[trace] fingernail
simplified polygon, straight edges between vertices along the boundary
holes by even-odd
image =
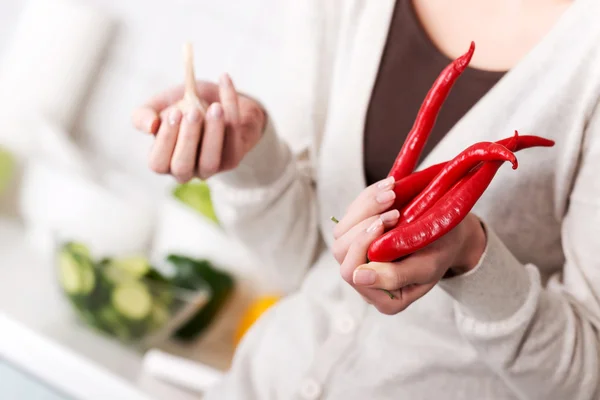
[[[383,223],[381,219],[379,218],[375,220],[367,230],[368,234],[369,233],[376,231]]]
[[[223,115],[223,110],[220,104],[218,103],[213,103],[210,107],[207,113],[207,117],[214,119],[220,119]]]
[[[380,218],[385,223],[391,223],[396,221],[399,219],[400,213],[398,210],[394,209],[394,210],[387,211],[386,213],[382,214]]]
[[[200,115],[200,110],[196,108],[192,108],[188,113],[186,117],[189,122],[196,123],[200,121],[201,113]]]
[[[379,182],[377,186],[380,189],[387,189],[391,187],[395,182],[395,180],[393,176],[391,176]]]
[[[375,271],[371,269],[367,268],[359,268],[354,271],[353,280],[354,284],[363,286],[370,285],[374,284],[376,281],[377,275]]]
[[[169,112],[168,121],[169,119],[169,124],[174,125],[178,124],[180,121],[182,117],[182,114],[180,110],[176,108],[175,108]]]
[[[376,201],[381,204],[385,204],[390,202],[395,199],[396,196],[394,191],[389,190],[384,192],[379,193],[376,197]]]

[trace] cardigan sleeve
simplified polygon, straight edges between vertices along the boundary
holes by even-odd
[[[565,257],[562,274],[553,277],[547,285],[542,284],[539,272],[535,265],[522,265],[503,244],[491,228],[486,226],[488,237],[487,247],[478,265],[469,273],[439,282],[440,286],[455,299],[457,324],[462,334],[474,347],[491,368],[523,399],[561,400],[565,399],[594,400],[600,398],[600,260],[598,254],[600,239],[600,180],[597,175],[600,170],[600,109],[598,109],[587,126],[581,151],[581,160],[569,199],[569,206],[562,222],[562,239]]]
[[[261,269],[270,268],[264,273],[276,279],[276,284],[285,292],[296,289],[318,254],[322,240],[319,232],[315,188],[312,171],[314,163],[313,148],[324,126],[339,25],[339,0],[324,2],[320,0],[285,1],[288,6],[284,24],[283,43],[284,51],[272,61],[282,75],[271,86],[281,88],[274,110],[266,110],[269,114],[265,130],[258,144],[244,158],[236,169],[216,175],[208,180],[216,213],[228,235],[242,243],[261,260]]]

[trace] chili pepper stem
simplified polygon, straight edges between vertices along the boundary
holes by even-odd
[[[331,216],[330,218],[333,222],[337,224],[338,222],[339,224],[339,220],[334,216]]]

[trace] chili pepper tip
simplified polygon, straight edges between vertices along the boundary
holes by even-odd
[[[475,42],[471,40],[470,46],[468,51],[457,59],[456,58],[455,67],[461,74],[464,71],[469,64],[471,60],[475,50]]]

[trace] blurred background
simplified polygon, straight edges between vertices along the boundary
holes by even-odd
[[[253,321],[280,297],[277,282],[261,272],[260,260],[224,233],[212,211],[210,192],[201,181],[179,186],[171,177],[154,175],[146,165],[152,137],[134,131],[130,121],[132,110],[158,91],[183,82],[182,45],[189,40],[194,46],[196,79],[215,81],[222,72],[229,72],[239,89],[261,100],[278,124],[282,70],[278,56],[283,48],[281,31],[285,1],[279,0],[169,0],[153,1],[131,0],[0,0],[0,161],[0,312],[139,387],[152,350],[198,362],[216,371],[226,371],[236,344]],[[183,393],[147,380],[145,390],[157,398],[186,398]],[[160,375],[159,357],[154,357],[151,370]]]

